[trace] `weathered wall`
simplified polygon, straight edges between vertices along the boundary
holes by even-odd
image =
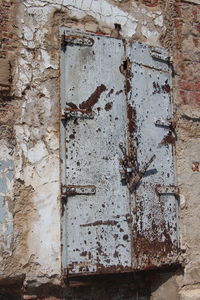
[[[198,183],[200,178],[199,167],[199,132],[200,112],[199,108],[200,102],[199,76],[200,68],[200,59],[199,44],[200,30],[199,26],[200,14],[200,1],[194,1],[176,1],[169,3],[169,9],[165,17],[167,29],[166,35],[162,37],[162,42],[164,46],[169,47],[173,61],[174,70],[173,91],[173,96],[175,115],[177,126],[176,130],[177,134],[176,152],[177,156],[177,182],[180,188],[180,241],[184,259],[182,272],[163,284],[153,295],[152,299],[165,299],[162,292],[170,289],[173,290],[178,285],[179,295],[170,296],[171,299],[179,299],[183,300],[196,299],[200,299],[199,248],[200,244],[198,231],[199,223],[198,219],[200,206],[199,205],[199,197],[200,191]]]
[[[126,299],[148,299],[151,285],[151,300],[172,299],[200,299],[199,262],[200,245],[198,232],[199,196],[199,131],[200,110],[199,61],[200,6],[197,1],[169,1],[147,0],[140,1],[100,0],[83,1],[73,0],[25,0],[23,1],[0,1],[0,36],[1,40],[0,53],[0,135],[1,139],[0,148],[1,159],[0,172],[0,227],[1,235],[0,240],[1,282],[5,287],[5,279],[9,279],[12,284],[17,281],[25,286],[33,294],[34,288],[43,284],[54,286],[61,284],[60,219],[60,173],[59,142],[60,102],[59,59],[60,47],[59,26],[66,26],[86,31],[99,32],[116,37],[120,35],[127,39],[139,41],[168,48],[172,56],[174,68],[173,96],[177,125],[177,180],[181,189],[180,206],[180,227],[181,247],[185,252],[184,272],[174,271],[147,275],[152,278],[151,283],[146,283],[148,292],[136,298],[137,287],[129,285],[125,288],[129,294]],[[96,283],[86,287],[66,292],[66,299],[83,299],[82,294],[97,298],[102,296],[102,290],[94,287]],[[121,298],[116,298],[116,294],[120,295],[119,290],[115,290],[109,299],[124,299],[124,284],[121,289]],[[110,286],[115,287],[115,280],[111,280]],[[121,31],[114,24],[121,24]],[[52,294],[57,294],[53,289]],[[98,297],[95,291],[99,291]]]
[[[178,122],[177,127],[178,138],[177,145],[177,179],[181,189],[180,208],[180,229],[181,245],[185,252],[185,262],[184,275],[179,284],[182,289],[180,292],[180,300],[200,299],[200,267],[199,263],[200,259],[199,253],[200,241],[198,232],[199,224],[199,214],[200,210],[199,199],[200,190],[199,185],[200,175],[198,166],[199,164],[199,156],[200,150],[199,146],[200,138],[199,134],[200,110],[200,87],[199,83],[200,67],[200,53],[199,49],[200,35],[200,1],[179,2],[175,5],[176,16],[174,22],[176,33],[174,43],[175,78],[174,85],[174,100],[176,104],[177,114],[176,118]]]

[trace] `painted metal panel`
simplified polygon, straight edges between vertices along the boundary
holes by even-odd
[[[73,193],[65,198],[63,233],[63,264],[69,275],[89,273],[101,273],[127,271],[131,269],[131,234],[129,192],[126,186],[121,185],[120,162],[123,156],[118,143],[123,144],[126,149],[127,133],[126,97],[124,91],[124,78],[119,69],[123,59],[124,53],[123,41],[100,36],[89,36],[92,43],[88,43],[87,35],[73,34],[65,30],[66,48],[63,54],[64,70],[62,104],[62,113],[65,119],[63,123],[66,131],[66,161],[64,189],[73,190]],[[83,35],[83,43],[80,42]],[[95,187],[91,190],[90,186]]]
[[[168,63],[168,54],[166,50],[158,48],[152,48],[139,43],[127,46],[120,40],[102,36],[90,35],[62,28],[61,85],[62,96],[61,111],[61,142],[63,213],[62,236],[63,249],[62,258],[63,267],[67,275],[73,276],[96,273],[125,272],[136,270],[142,270],[170,264],[178,261],[178,238],[177,205],[176,195],[179,191],[175,185],[174,156],[173,151],[175,141],[174,124],[172,117],[172,108],[170,96],[170,69]]]
[[[13,169],[14,167],[12,158],[7,148],[3,145],[2,144],[0,151],[0,158],[1,156],[0,165],[0,234],[0,260],[4,254],[8,255],[12,255],[11,249],[11,245],[13,237],[13,222],[12,215],[10,211],[10,207],[9,202],[11,202],[10,196],[11,197],[13,175]]]
[[[154,158],[136,186],[134,191],[135,203],[132,208],[134,221],[133,224],[133,269],[145,269],[172,263],[177,260],[178,239],[177,216],[177,201],[176,196],[177,190],[175,186],[174,156],[173,151],[176,137],[174,131],[174,123],[172,119],[172,108],[170,94],[170,69],[168,63],[166,50],[156,48],[152,56],[152,48],[142,44],[136,43],[129,47],[129,58],[132,64],[131,68],[132,72],[130,84],[132,88],[128,98],[129,104],[134,112],[134,123],[135,125],[130,147],[135,150],[136,166],[138,172],[154,155]]]

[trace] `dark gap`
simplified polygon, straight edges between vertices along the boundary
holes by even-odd
[[[115,29],[118,31],[122,30],[121,29],[121,24],[115,23],[114,22]]]
[[[124,62],[123,60],[123,69],[126,70],[127,70],[128,64],[126,59]]]

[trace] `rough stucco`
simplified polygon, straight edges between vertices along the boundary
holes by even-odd
[[[92,0],[88,1],[74,0],[26,0],[16,3],[11,13],[12,21],[15,25],[13,31],[15,38],[9,32],[12,45],[17,44],[18,48],[8,48],[8,41],[4,40],[5,46],[0,56],[1,61],[0,82],[5,84],[0,86],[0,91],[3,96],[9,98],[1,111],[0,182],[1,191],[0,196],[1,218],[0,227],[2,234],[0,238],[0,256],[1,268],[0,275],[1,279],[14,277],[22,282],[25,278],[24,285],[34,287],[46,283],[61,284],[60,221],[60,176],[59,137],[60,77],[59,54],[60,50],[59,27],[64,26],[75,28],[84,31],[100,32],[115,37],[121,36],[127,39],[140,41],[155,46],[163,45],[169,49],[174,60],[175,72],[173,96],[175,105],[178,138],[177,145],[177,182],[181,189],[180,202],[180,231],[181,247],[184,251],[185,264],[184,273],[173,273],[174,278],[155,279],[158,284],[152,285],[152,300],[170,299],[176,299],[180,296],[181,300],[199,299],[199,238],[198,234],[199,198],[199,180],[200,172],[191,170],[193,163],[199,161],[199,96],[196,92],[191,96],[191,88],[180,84],[179,80],[184,72],[183,67],[179,66],[180,59],[188,61],[198,57],[198,47],[197,43],[199,31],[190,26],[198,26],[198,17],[193,16],[199,13],[199,0],[176,1],[177,7],[172,0],[159,4],[159,1],[132,1]],[[120,24],[122,29],[117,31],[114,24]],[[9,8],[8,1],[4,1],[5,8]],[[183,10],[180,16],[180,4]],[[195,44],[191,52],[191,43]],[[161,298],[166,292],[167,298]],[[5,51],[10,51],[7,57]],[[190,22],[192,17],[197,19]],[[12,84],[9,83],[12,76]],[[179,91],[180,86],[184,87]]]

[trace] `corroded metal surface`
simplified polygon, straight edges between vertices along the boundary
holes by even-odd
[[[70,187],[65,190],[62,231],[63,247],[63,267],[67,276],[127,272],[152,268],[177,262],[178,241],[176,188],[175,183],[173,150],[176,138],[172,116],[170,93],[170,70],[168,64],[168,53],[162,49],[155,49],[136,43],[130,46],[119,40],[101,36],[92,35],[93,45],[65,43],[66,50],[62,52],[62,121],[62,148],[63,163],[62,182],[64,187]],[[78,32],[79,40],[82,35]]]
[[[92,114],[94,118],[68,118],[64,123],[66,134],[66,166],[65,173],[66,179],[64,184],[71,185],[96,185],[96,195],[79,195],[67,198],[64,212],[63,239],[64,237],[63,263],[69,274],[88,273],[111,273],[131,270],[131,236],[129,193],[127,186],[121,185],[120,168],[120,161],[123,155],[119,147],[120,141],[126,147],[127,124],[126,107],[126,97],[123,91],[124,83],[124,78],[119,69],[124,53],[123,41],[105,37],[93,36],[94,43],[93,47],[66,45],[66,51],[63,58],[65,66],[63,83],[64,87],[63,104],[63,109],[70,106],[74,111],[81,110],[88,114]]]
[[[176,257],[178,245],[177,210],[177,202],[174,184],[175,184],[174,161],[173,149],[176,138],[174,134],[174,124],[172,121],[172,108],[170,94],[170,70],[167,61],[167,52],[163,49],[153,51],[153,49],[141,44],[135,43],[130,48],[129,53],[129,57],[132,62],[132,71],[133,75],[131,84],[132,88],[128,101],[136,112],[136,129],[134,133],[134,144],[136,151],[136,163],[139,170],[152,154],[156,156],[150,167],[141,179],[135,190],[135,203],[133,217],[133,268],[140,269],[146,269],[171,263],[176,261]]]

